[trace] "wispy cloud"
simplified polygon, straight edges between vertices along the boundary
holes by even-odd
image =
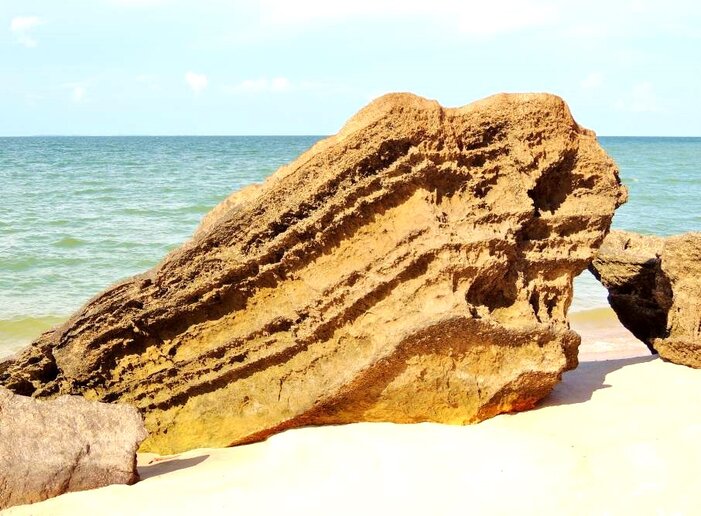
[[[33,29],[45,23],[44,20],[36,16],[17,16],[10,21],[10,30],[18,43],[28,48],[33,48],[38,46],[38,41],[32,34]]]
[[[71,98],[74,103],[80,103],[84,100],[87,93],[86,87],[81,85],[77,85],[72,88]]]
[[[95,78],[90,78],[84,80],[64,83],[60,85],[61,89],[66,91],[66,93],[71,102],[75,104],[80,104],[89,100],[88,95],[88,86],[95,81]]]
[[[203,74],[199,74],[191,71],[187,71],[184,77],[186,83],[195,94],[199,94],[203,91],[208,87],[209,81],[207,76]]]
[[[462,33],[478,36],[489,36],[522,29],[552,24],[558,20],[559,12],[553,4],[531,0],[522,1],[501,0],[492,2],[480,2],[475,4],[458,2],[459,8],[456,8],[455,13],[459,29]],[[445,14],[451,16],[450,12]]]
[[[434,0],[430,2],[423,0],[404,0],[401,4],[394,0],[356,0],[352,2],[330,2],[326,0],[299,0],[292,2],[285,0],[260,0],[261,19],[264,25],[281,26],[302,26],[342,21],[376,19],[419,18],[431,22],[456,25],[460,32],[480,36],[495,34],[518,29],[550,23],[557,20],[559,13],[553,2],[542,0],[494,0],[490,2],[467,2],[459,0]]]

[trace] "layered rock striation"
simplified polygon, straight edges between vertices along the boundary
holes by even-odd
[[[623,325],[655,352],[668,361],[697,368],[701,367],[701,233],[690,233],[669,237],[645,236],[630,232],[613,231],[607,237],[590,267],[593,273],[609,291],[609,302]]]
[[[0,366],[0,382],[17,392],[39,396],[78,392],[91,399],[135,404],[143,411],[150,434],[142,449],[170,452],[202,446],[224,446],[258,440],[283,429],[305,425],[367,421],[474,423],[499,413],[531,408],[553,388],[565,370],[575,367],[579,337],[570,330],[565,316],[572,298],[572,278],[586,268],[608,229],[615,209],[626,199],[614,162],[603,152],[592,132],[578,126],[562,99],[548,94],[501,94],[454,110],[409,94],[391,94],[376,100],[353,117],[337,135],[322,141],[261,184],[235,193],[206,217],[194,238],[149,271],[99,294],[61,327],[45,334],[18,357]]]
[[[37,502],[66,492],[90,489],[115,484],[131,484],[137,481],[136,450],[146,437],[143,421],[137,409],[129,406],[104,404],[73,396],[63,396],[53,400],[43,401],[17,395],[0,387],[0,510],[10,506]]]

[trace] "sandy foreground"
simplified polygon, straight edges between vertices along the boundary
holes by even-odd
[[[511,415],[502,415],[477,425],[460,427],[431,424],[402,425],[370,423],[292,430],[256,444],[227,449],[199,449],[166,458],[144,453],[139,458],[142,481],[133,486],[116,486],[65,495],[33,505],[10,508],[4,515],[230,514],[672,514],[701,514],[701,490],[697,488],[701,472],[701,371],[674,365],[649,356],[646,349],[621,327],[608,310],[573,315],[573,327],[583,335],[579,368],[566,374],[563,381],[537,410]]]

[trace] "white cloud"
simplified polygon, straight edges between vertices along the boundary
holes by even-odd
[[[20,32],[26,31],[31,29],[42,24],[43,22],[40,17],[34,16],[19,16],[12,19],[10,25],[10,30],[15,33]]]
[[[652,83],[645,81],[634,85],[631,91],[629,100],[618,100],[615,104],[616,108],[623,111],[628,111],[636,113],[647,113],[662,112],[660,102],[655,93]]]
[[[38,46],[38,41],[31,33],[33,29],[45,23],[42,19],[36,16],[19,16],[12,19],[10,23],[10,31],[12,32],[18,43],[28,48],[33,48]]]
[[[233,93],[252,93],[273,92],[277,93],[289,91],[293,89],[310,89],[312,83],[304,83],[294,86],[288,78],[284,77],[277,77],[270,79],[265,78],[249,79],[245,80],[234,86],[227,89]]]
[[[86,87],[82,85],[75,85],[72,89],[71,98],[74,103],[80,103],[84,100],[87,93]]]
[[[557,10],[552,4],[535,1],[502,0],[491,2],[481,2],[477,4],[467,5],[459,3],[461,9],[456,10],[455,15],[459,21],[458,26],[461,32],[477,36],[487,36],[532,27],[545,25],[555,22],[558,18],[559,14]]]
[[[89,86],[95,83],[95,78],[88,78],[83,80],[60,84],[60,88],[66,91],[66,94],[70,101],[76,104],[80,104],[89,100],[88,91]]]
[[[290,82],[287,78],[283,77],[275,77],[270,82],[270,90],[272,91],[281,92],[289,90],[291,86]]]
[[[200,74],[190,71],[185,74],[185,81],[192,91],[196,94],[200,93],[206,89],[209,83],[208,77],[204,74]]]
[[[299,0],[292,2],[285,0],[260,0],[261,19],[264,25],[281,26],[301,26],[334,21],[378,19],[417,18],[442,24],[456,24],[460,32],[480,36],[488,35],[555,22],[558,18],[559,12],[552,1],[542,0],[493,0],[489,2],[480,2],[457,0],[434,0],[430,2],[423,0],[362,0],[335,2],[324,0]]]
[[[580,87],[585,90],[589,90],[598,89],[602,85],[604,81],[604,77],[602,73],[598,72],[591,72],[585,79],[580,82]]]

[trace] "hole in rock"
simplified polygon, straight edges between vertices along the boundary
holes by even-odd
[[[579,363],[594,361],[611,360],[650,356],[650,352],[645,344],[639,340],[628,330],[621,323],[607,301],[608,292],[589,271],[585,271],[574,279],[574,297],[568,313],[571,328],[581,336],[582,342],[579,349]]]

